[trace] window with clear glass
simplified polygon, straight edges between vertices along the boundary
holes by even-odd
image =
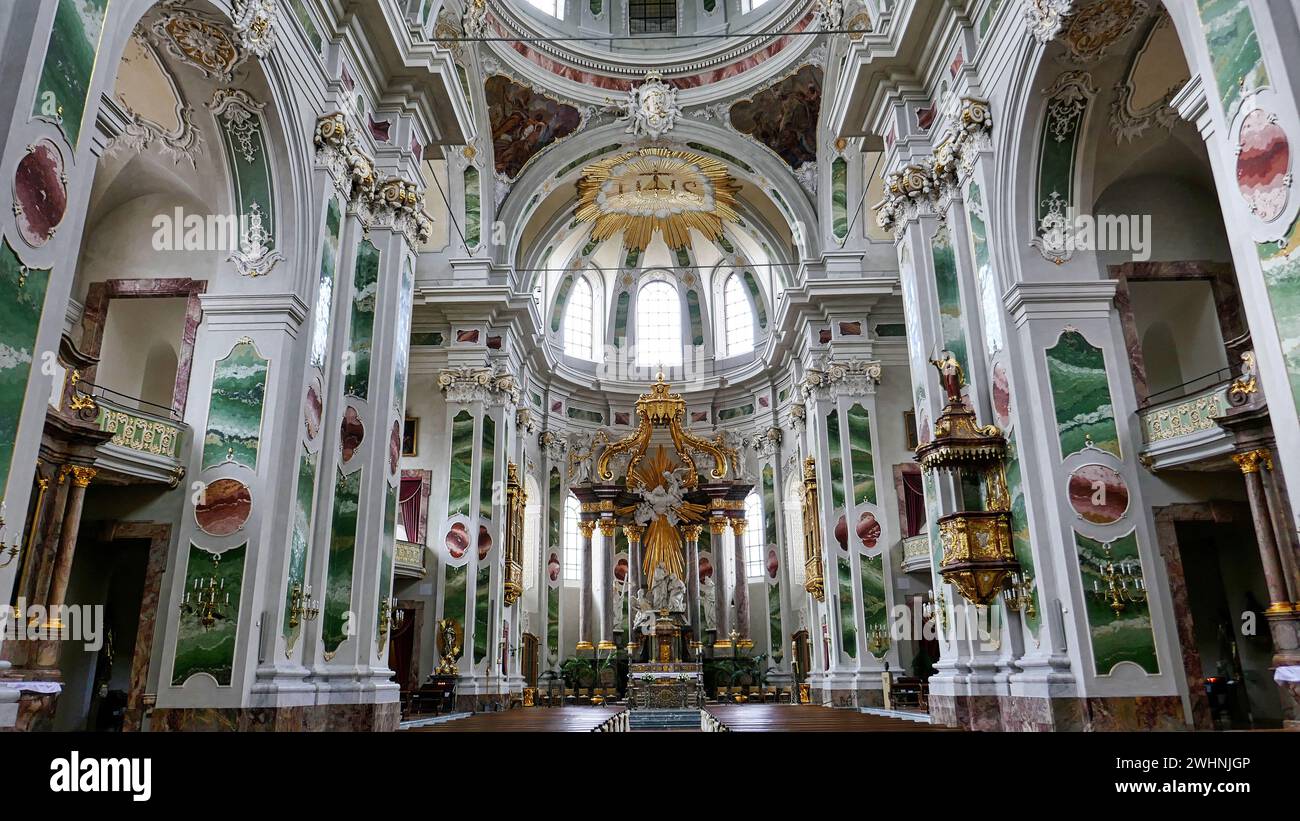
[[[769,1],[767,0],[741,0],[741,9],[743,13],[747,13],[764,5]]]
[[[580,505],[578,499],[571,494],[566,498],[564,513],[564,576],[567,582],[579,583],[582,575],[582,550],[583,540],[578,527],[580,516]]]
[[[636,347],[636,364],[640,367],[673,367],[682,365],[682,322],[680,298],[675,286],[663,281],[653,281],[639,291],[637,302]]]
[[[725,356],[733,356],[752,351],[754,346],[753,310],[739,274],[734,273],[728,277],[724,290]]]
[[[629,34],[675,34],[677,30],[676,17],[676,0],[628,0]]]
[[[563,19],[564,9],[564,0],[526,0],[530,5],[558,19]]]
[[[564,324],[564,341],[565,353],[570,356],[589,360],[593,359],[594,298],[592,286],[585,277],[577,276],[565,313]]]
[[[744,548],[746,575],[749,580],[757,580],[763,578],[765,561],[765,545],[763,541],[764,530],[762,501],[757,491],[751,491],[745,501],[745,509],[746,527],[744,535]]]

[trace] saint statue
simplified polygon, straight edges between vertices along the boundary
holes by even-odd
[[[655,610],[660,611],[665,610],[671,613],[680,613],[686,610],[685,602],[686,590],[684,582],[674,573],[668,571],[660,564],[656,567],[652,585],[652,603]]]
[[[656,616],[656,611],[648,597],[645,588],[639,588],[633,596],[632,601],[632,616],[633,620],[631,632],[633,636],[639,634],[647,636],[653,633]]]
[[[716,613],[715,609],[716,593],[716,587],[712,575],[701,577],[699,595],[700,599],[702,623],[701,630],[716,630]]]
[[[941,353],[943,357],[928,360],[939,371],[941,383],[946,395],[948,404],[962,405],[960,393],[962,387],[966,384],[963,368],[950,350],[944,349]]]

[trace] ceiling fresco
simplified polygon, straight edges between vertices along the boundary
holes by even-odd
[[[548,146],[574,132],[581,123],[581,114],[572,106],[563,104],[529,88],[516,83],[502,75],[496,75],[486,80],[485,89],[492,133],[496,172],[509,179],[515,179],[531,158]]]
[[[817,130],[820,108],[823,74],[820,68],[807,64],[794,74],[749,99],[737,102],[730,108],[729,117],[731,125],[741,132],[754,137],[777,153],[791,168],[797,169],[806,163],[815,162],[817,154]]]

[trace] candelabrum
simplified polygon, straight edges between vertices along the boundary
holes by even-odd
[[[1032,619],[1036,616],[1036,610],[1034,602],[1034,577],[1026,572],[1016,571],[1010,574],[1007,583],[1002,592],[1003,599],[1008,609],[1013,612],[1019,612],[1023,611],[1026,617]]]
[[[1148,594],[1142,574],[1139,560],[1135,558],[1125,558],[1115,561],[1111,554],[1111,543],[1103,543],[1103,559],[1098,568],[1098,578],[1094,578],[1092,594],[1107,604],[1117,616],[1126,609],[1127,604],[1137,604],[1145,602]]]
[[[6,531],[4,502],[0,501],[0,568],[8,567],[14,561],[20,551],[20,545],[17,539],[11,544],[7,542],[5,537]]]
[[[927,619],[937,617],[940,626],[943,632],[947,633],[948,627],[948,615],[945,596],[942,590],[936,595],[932,589],[927,595],[927,600],[923,606],[923,614]]]
[[[396,630],[404,623],[405,611],[397,606],[397,600],[391,596],[379,600],[378,610],[379,630],[380,634],[387,634],[390,629]]]
[[[195,578],[190,589],[186,591],[180,607],[182,615],[192,615],[196,617],[200,626],[205,630],[210,629],[218,619],[225,619],[224,608],[230,604],[229,592],[224,591],[224,580],[212,576],[204,580]]]
[[[866,634],[867,634],[866,645],[868,650],[873,656],[880,657],[887,651],[890,645],[890,638],[888,628],[883,624],[875,624],[867,627]]]
[[[319,601],[312,597],[312,589],[310,585],[294,584],[290,594],[289,623],[290,630],[296,628],[303,622],[315,620],[319,614]]]

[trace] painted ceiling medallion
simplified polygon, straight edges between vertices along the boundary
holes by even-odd
[[[1068,478],[1068,493],[1070,504],[1082,519],[1092,523],[1104,525],[1116,523],[1127,513],[1130,497],[1126,482],[1120,474],[1111,468],[1100,464],[1085,464],[1076,469]]]
[[[1239,190],[1253,214],[1266,223],[1279,217],[1285,208],[1292,179],[1289,169],[1290,152],[1288,139],[1285,132],[1276,122],[1276,115],[1257,109],[1247,114],[1240,129],[1236,171]]]
[[[204,488],[200,502],[196,504],[194,513],[196,522],[199,528],[209,535],[220,537],[229,536],[243,528],[250,514],[251,508],[251,492],[247,486],[237,480],[229,478],[223,478],[213,481]]]
[[[697,153],[659,148],[643,148],[636,151],[605,158],[586,167],[577,185],[579,198],[576,216],[580,221],[593,223],[592,241],[603,241],[623,231],[625,248],[644,250],[656,232],[662,232],[664,240],[670,249],[690,245],[690,228],[696,229],[711,242],[722,236],[725,223],[739,221],[735,210],[737,186],[724,163]]]
[[[204,76],[221,83],[230,83],[234,71],[245,57],[244,51],[221,22],[214,18],[187,11],[183,13],[166,12],[151,27],[152,33],[171,55],[190,64],[202,72]]]
[[[67,181],[62,156],[55,144],[43,138],[29,146],[27,152],[19,162],[14,178],[14,202],[13,209],[17,226],[23,239],[32,247],[41,247],[52,238],[67,210]]]
[[[676,101],[676,88],[663,82],[660,73],[652,71],[646,74],[645,83],[628,91],[628,98],[622,107],[629,122],[626,132],[637,136],[656,140],[671,130],[682,112]]]

